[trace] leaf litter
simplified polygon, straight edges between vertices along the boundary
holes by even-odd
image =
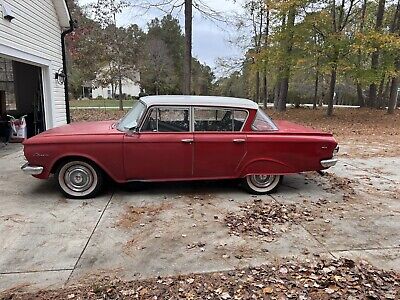
[[[22,300],[29,299],[171,299],[345,299],[349,300],[360,299],[400,299],[400,274],[388,271],[383,271],[373,267],[365,261],[356,262],[352,260],[342,258],[337,260],[318,260],[302,262],[292,261],[282,263],[221,272],[194,274],[134,281],[125,281],[116,277],[106,276],[99,279],[54,290],[44,290],[32,293],[26,293],[16,290],[5,292],[1,295],[1,299],[18,299]]]

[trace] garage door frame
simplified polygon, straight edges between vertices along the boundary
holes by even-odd
[[[46,129],[53,128],[54,122],[53,117],[54,105],[54,101],[52,101],[52,97],[53,83],[50,70],[51,70],[52,63],[51,61],[41,57],[4,45],[0,44],[0,55],[13,60],[28,64],[37,66],[41,68],[42,72],[43,96],[44,106],[44,110]]]

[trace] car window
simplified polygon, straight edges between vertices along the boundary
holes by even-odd
[[[255,119],[252,125],[253,132],[254,131],[275,131],[279,129],[277,127],[270,118],[260,109],[257,112]]]
[[[126,116],[119,121],[117,125],[117,129],[121,131],[125,131],[136,128],[137,125],[138,127],[139,122],[141,119],[146,107],[142,102],[138,101],[137,101],[133,106],[131,110],[128,112]]]
[[[150,110],[150,111],[146,120],[145,121],[141,131],[144,132],[189,132],[190,128],[189,108],[154,108]]]
[[[227,131],[240,131],[247,117],[247,113],[246,111],[226,109],[222,108],[194,108],[194,127],[195,131],[199,132],[220,131],[226,132]]]

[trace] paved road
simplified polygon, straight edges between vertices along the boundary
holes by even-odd
[[[332,170],[339,177],[329,176],[322,177],[298,175],[287,177],[283,186],[277,194],[261,197],[262,201],[296,205],[312,212],[313,220],[305,221],[282,228],[282,234],[272,241],[242,236],[231,236],[222,218],[229,212],[239,210],[239,205],[253,202],[255,198],[241,191],[234,182],[158,184],[150,184],[138,191],[133,191],[125,186],[111,187],[107,193],[97,199],[84,201],[67,200],[58,193],[54,181],[40,181],[21,174],[19,167],[23,161],[22,152],[15,151],[0,158],[0,290],[16,287],[36,288],[55,287],[78,281],[83,277],[95,274],[114,274],[129,279],[197,272],[216,271],[261,264],[288,258],[308,259],[316,255],[334,258],[344,256],[357,259],[365,259],[381,268],[400,271],[400,205],[398,185],[400,181],[400,174],[396,166],[400,165],[400,158],[355,159],[351,160],[347,158]]]

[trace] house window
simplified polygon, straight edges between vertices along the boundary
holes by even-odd
[[[0,57],[0,92],[3,92],[5,95],[5,105],[6,111],[12,111],[17,109],[14,82],[14,78],[13,65],[12,61],[7,59],[3,58]]]

